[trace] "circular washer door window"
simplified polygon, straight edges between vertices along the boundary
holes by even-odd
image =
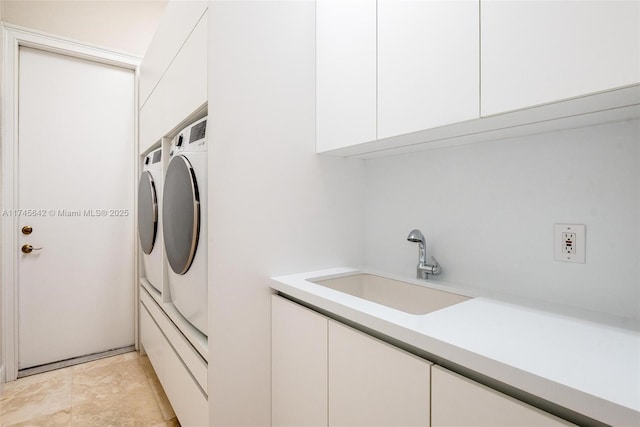
[[[182,155],[178,155],[171,160],[167,170],[164,185],[162,214],[163,218],[163,229],[166,254],[171,269],[176,273],[182,275],[188,271],[192,263],[197,249],[200,223],[200,212],[198,188],[193,169],[188,159]]]
[[[158,217],[157,195],[153,178],[149,171],[144,171],[140,178],[138,192],[138,224],[139,238],[143,252],[148,255],[153,250],[157,233]]]

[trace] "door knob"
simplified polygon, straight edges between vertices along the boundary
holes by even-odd
[[[32,233],[33,232],[33,228],[31,226],[27,225],[25,225],[21,230],[23,234],[28,235]]]
[[[31,253],[35,250],[40,250],[44,248],[36,248],[29,244],[26,244],[22,246],[21,251],[26,254],[30,254]]]

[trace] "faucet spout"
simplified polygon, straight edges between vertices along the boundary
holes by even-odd
[[[406,239],[411,242],[418,243],[419,245],[419,263],[426,264],[427,259],[426,240],[422,232],[417,229],[413,229],[409,234]]]
[[[435,275],[440,274],[441,268],[436,259],[432,256],[429,258],[433,261],[432,265],[427,263],[428,254],[427,256],[426,240],[422,232],[417,229],[413,229],[407,237],[407,240],[414,243],[418,243],[419,251],[419,258],[417,268],[417,278],[424,280],[428,279],[429,274]]]

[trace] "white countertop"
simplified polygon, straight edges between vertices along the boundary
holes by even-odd
[[[403,281],[474,297],[467,301],[424,315],[412,315],[313,283],[309,279],[338,277],[360,271],[352,268],[337,268],[320,271],[276,277],[271,281],[273,289],[459,365],[604,423],[617,426],[640,425],[640,331],[637,321],[597,315],[576,315],[576,309],[547,309],[542,305],[516,303],[506,300],[474,295],[467,291],[429,281],[423,282],[402,277]],[[400,279],[396,276],[371,272],[394,279]]]

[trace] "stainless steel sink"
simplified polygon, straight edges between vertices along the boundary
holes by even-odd
[[[360,298],[402,311],[407,313],[420,315],[429,313],[470,299],[471,298],[448,292],[441,291],[410,283],[370,274],[361,273],[338,278],[310,280],[314,283]]]

